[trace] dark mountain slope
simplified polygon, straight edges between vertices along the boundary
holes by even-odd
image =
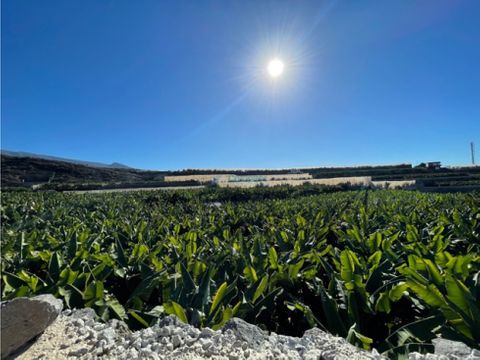
[[[27,157],[9,156],[1,154],[1,182],[2,186],[29,186],[34,184],[45,183],[110,183],[120,182],[122,183],[155,181],[162,180],[164,172],[146,171],[131,169],[109,168],[95,167],[72,163],[68,162]]]
[[[46,160],[59,161],[88,166],[106,168],[115,168],[126,169],[131,168],[123,164],[115,162],[111,164],[106,164],[102,163],[79,160],[70,159],[52,156],[32,153],[26,152],[20,152],[5,150],[1,150],[1,154],[9,156],[19,157],[38,158]]]

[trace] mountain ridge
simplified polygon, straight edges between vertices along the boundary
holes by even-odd
[[[72,159],[54,156],[33,153],[20,151],[14,151],[1,149],[0,154],[15,157],[25,157],[42,159],[55,161],[59,161],[88,166],[100,168],[125,169],[133,169],[126,165],[117,162],[113,162],[110,164],[81,160]]]

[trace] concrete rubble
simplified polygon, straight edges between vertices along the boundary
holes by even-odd
[[[147,359],[157,360],[164,359],[222,359],[229,360],[252,359],[289,359],[322,360],[345,359],[351,360],[376,359],[386,359],[376,351],[369,352],[360,349],[348,343],[342,338],[331,335],[317,328],[307,330],[301,338],[280,335],[273,333],[268,334],[256,326],[237,318],[232,319],[220,330],[215,331],[209,328],[199,329],[181,322],[175,317],[171,316],[161,319],[152,327],[133,332],[121,321],[111,320],[107,323],[97,322],[93,309],[69,310],[61,312],[61,302],[50,296],[30,299],[17,299],[7,303],[2,303],[2,358],[31,359],[116,359],[122,360]],[[441,339],[434,340],[435,354],[424,355],[416,353],[408,354],[411,360],[435,360],[458,359],[480,360],[480,352],[469,348],[463,344]],[[10,335],[16,333],[23,334],[14,344]],[[30,327],[32,331],[27,335],[25,327]],[[28,309],[21,315],[18,309]],[[4,333],[4,318],[6,318],[5,328],[8,333]],[[19,320],[12,321],[17,315]],[[14,308],[10,304],[17,302]],[[18,325],[19,331],[13,330]],[[31,324],[37,320],[39,324]],[[11,314],[11,309],[17,309]]]

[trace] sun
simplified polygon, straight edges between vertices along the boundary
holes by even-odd
[[[273,78],[277,78],[282,75],[282,74],[284,70],[284,64],[280,59],[276,58],[275,58],[271,60],[270,61],[267,66],[267,71],[269,75]]]

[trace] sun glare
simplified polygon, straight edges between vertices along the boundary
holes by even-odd
[[[272,78],[276,78],[283,74],[284,68],[284,64],[280,59],[276,58],[271,60],[268,64],[267,69],[268,73]]]

